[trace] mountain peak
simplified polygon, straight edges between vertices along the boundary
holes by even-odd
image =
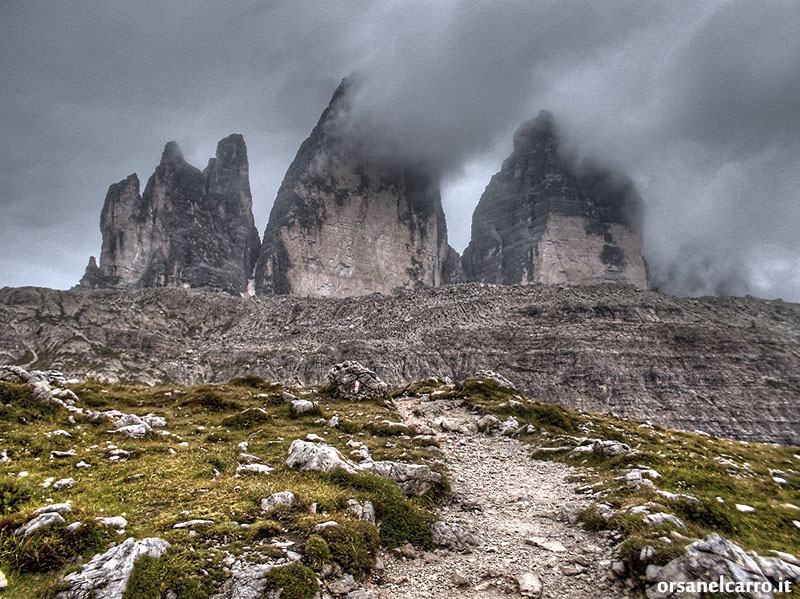
[[[183,155],[177,142],[175,141],[169,141],[165,146],[162,154],[160,163],[161,165],[180,164],[185,163]]]

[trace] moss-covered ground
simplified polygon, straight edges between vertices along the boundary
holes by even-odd
[[[393,423],[400,419],[389,398],[423,393],[462,398],[472,410],[533,425],[535,432],[521,436],[537,459],[559,460],[586,468],[586,484],[593,484],[618,514],[607,524],[590,511],[582,516],[586,527],[609,527],[623,536],[622,550],[635,572],[640,547],[653,545],[662,564],[680,553],[689,538],[698,538],[715,530],[749,550],[768,556],[770,549],[800,554],[800,512],[788,506],[800,506],[800,448],[743,443],[570,410],[536,401],[486,379],[472,379],[454,387],[433,379],[391,391],[386,400],[351,402],[338,399],[330,388],[285,388],[252,376],[227,383],[189,387],[150,387],[89,382],[71,386],[85,408],[164,416],[169,431],[180,438],[152,434],[138,441],[111,434],[107,419],[97,422],[37,403],[26,387],[0,383],[0,447],[11,460],[0,464],[0,567],[9,579],[8,598],[52,597],[63,574],[78,568],[77,559],[86,559],[126,537],[158,536],[173,544],[161,560],[143,560],[133,576],[126,599],[143,599],[172,588],[180,599],[207,597],[228,575],[226,559],[244,554],[269,560],[281,553],[272,541],[292,541],[304,560],[292,571],[275,571],[275,579],[290,576],[299,583],[291,591],[301,597],[315,588],[308,573],[334,561],[361,579],[369,572],[378,546],[395,547],[407,542],[429,548],[432,508],[442,489],[420,498],[406,498],[392,482],[370,474],[302,473],[284,466],[290,442],[314,432],[348,456],[350,439],[364,443],[373,458],[429,464],[441,470],[435,443]],[[93,524],[67,542],[55,532],[36,533],[23,542],[12,533],[38,506],[71,500],[73,511],[65,519]],[[536,447],[579,447],[592,439],[614,439],[629,444],[636,453],[608,459],[590,452],[570,458],[568,448],[554,453],[535,453]],[[621,478],[630,467],[652,468],[662,476],[654,482],[660,490],[695,496],[703,505],[664,499],[646,488],[630,489]],[[656,502],[685,521],[687,529],[650,528],[625,508]],[[371,500],[382,523],[380,531],[356,519],[346,506],[350,498]],[[242,451],[259,457],[275,469],[271,474],[237,474],[237,457]],[[298,503],[263,515],[260,500],[284,489],[294,492]],[[293,418],[282,392],[319,402],[319,412]],[[93,522],[96,517],[122,515],[130,522],[124,536]],[[214,524],[189,530],[173,530],[173,524],[195,518],[214,520]],[[47,479],[75,478],[75,487],[61,490],[41,486]],[[315,525],[334,518],[340,528],[314,531]],[[76,456],[51,460],[49,452],[75,450]],[[129,452],[128,459],[109,460],[114,448]],[[742,513],[735,504],[751,505],[756,512]],[[335,414],[340,421],[336,428],[328,425]],[[75,467],[80,460],[91,464],[87,469]],[[53,433],[65,429],[72,437]]]
[[[319,567],[332,560],[357,577],[364,577],[372,566],[378,546],[394,547],[409,541],[419,546],[430,546],[431,507],[436,495],[407,499],[393,482],[371,474],[297,472],[284,465],[290,443],[313,432],[348,456],[350,439],[364,443],[375,460],[387,459],[436,465],[437,449],[430,441],[416,439],[408,428],[385,424],[399,419],[388,400],[342,401],[327,389],[305,388],[284,389],[253,376],[227,383],[189,387],[149,387],[89,382],[71,387],[85,408],[164,416],[167,430],[178,437],[149,434],[143,439],[130,439],[111,433],[108,419],[93,422],[80,415],[71,420],[67,411],[42,405],[31,397],[28,387],[0,383],[0,449],[6,450],[10,462],[0,464],[0,566],[10,580],[6,597],[34,598],[53,596],[64,573],[77,569],[75,559],[87,559],[124,538],[156,536],[168,540],[173,546],[161,560],[142,561],[131,582],[127,599],[150,597],[154,592],[151,573],[157,572],[159,593],[171,588],[181,599],[207,597],[229,575],[223,560],[232,555],[268,559],[281,554],[272,541],[293,541],[292,550],[304,555],[304,565]],[[89,523],[79,537],[67,539],[62,529],[33,534],[23,542],[12,533],[34,510],[49,503],[68,501],[74,508],[65,520]],[[350,498],[372,501],[381,524],[380,534],[372,525],[358,521],[346,505]],[[294,492],[298,501],[290,508],[261,514],[260,500],[285,489]],[[242,451],[258,457],[275,469],[268,474],[237,473],[237,458]],[[319,411],[294,418],[282,392],[319,402]],[[94,523],[96,517],[123,515],[129,523],[124,535]],[[196,518],[213,520],[214,524],[189,530],[172,528],[174,524]],[[72,489],[42,488],[47,479],[75,478],[76,484]],[[341,526],[315,533],[314,525],[335,518]],[[75,457],[50,459],[50,451],[76,451]],[[114,448],[129,452],[128,459],[110,460]],[[328,425],[333,415],[340,419],[337,429]],[[75,467],[81,461],[91,464],[87,469]],[[54,434],[57,430],[67,431],[71,437]]]

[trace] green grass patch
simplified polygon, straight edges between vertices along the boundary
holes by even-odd
[[[267,584],[267,590],[276,591],[283,590],[280,595],[281,599],[312,599],[319,591],[316,576],[311,568],[295,563],[293,564],[272,569],[265,577]]]

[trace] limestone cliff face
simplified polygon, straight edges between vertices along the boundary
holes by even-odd
[[[522,125],[515,134],[513,152],[504,162],[500,171],[493,176],[473,214],[471,242],[464,252],[462,262],[467,280],[503,284],[524,284],[528,283],[569,284],[628,283],[644,289],[648,286],[646,266],[642,256],[641,201],[630,180],[617,178],[606,172],[589,168],[576,169],[560,155],[554,120],[550,113],[543,111],[537,118]]]
[[[369,365],[387,384],[402,385],[436,375],[461,380],[487,368],[503,374],[531,398],[593,412],[607,412],[671,427],[701,430],[738,439],[800,444],[800,304],[744,298],[678,298],[625,285],[567,286],[563,285],[506,286],[471,283],[390,295],[373,295],[342,299],[272,295],[245,299],[224,294],[182,289],[92,290],[60,291],[30,288],[0,288],[0,363],[63,371],[69,377],[195,384],[253,374],[288,384],[324,384],[331,365],[350,359]]]
[[[256,272],[256,288],[259,293],[290,294],[342,297],[376,292],[387,293],[399,288],[435,287],[461,278],[458,256],[448,244],[445,220],[437,181],[425,173],[411,168],[376,163],[365,157],[356,139],[344,123],[349,108],[347,95],[350,88],[346,79],[339,87],[310,136],[302,144],[279,189],[265,233]]]
[[[203,172],[185,162],[177,143],[169,142],[165,148],[160,162],[141,195],[139,178],[134,174],[109,188],[101,215],[102,247],[99,266],[93,256],[80,283],[82,287],[140,288],[145,287],[188,287],[224,291],[237,294],[247,292],[260,244],[253,218],[246,145],[241,135],[236,134],[219,141],[216,154]]]

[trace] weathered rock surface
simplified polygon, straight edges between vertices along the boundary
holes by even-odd
[[[722,578],[729,583],[770,583],[776,587],[780,581],[800,581],[800,568],[776,558],[766,558],[750,553],[746,553],[741,547],[713,532],[704,538],[689,545],[683,555],[673,560],[658,571],[653,580],[653,585],[647,589],[647,599],[667,599],[673,597],[699,599],[703,594],[697,593],[659,590],[659,583],[673,583],[694,581],[717,582]],[[758,590],[735,595],[753,599],[772,599],[773,592]]]
[[[446,284],[461,278],[458,254],[448,245],[446,225],[437,181],[419,168],[384,165],[369,157],[347,125],[351,84],[346,80],[340,85],[310,136],[302,144],[279,189],[264,236],[256,273],[257,293],[267,293],[341,297]]]
[[[504,162],[500,171],[492,177],[473,214],[471,241],[464,253],[462,262],[467,280],[507,284],[547,283],[594,284],[607,282],[632,284],[644,289],[648,287],[646,267],[642,257],[641,200],[630,181],[585,165],[578,167],[560,153],[558,134],[552,114],[542,111],[537,118],[524,123],[515,133],[513,152]]]
[[[92,256],[79,286],[92,288],[189,287],[228,292],[234,294],[247,293],[259,247],[259,238],[253,219],[246,145],[242,136],[235,134],[220,141],[216,153],[202,172],[185,161],[177,144],[170,141],[166,146],[160,162],[141,195],[139,180],[136,173],[109,187],[101,215],[102,247],[99,266]]]
[[[157,538],[147,538],[139,540],[128,538],[127,540],[113,547],[106,552],[95,556],[77,572],[68,575],[62,580],[70,588],[58,594],[58,599],[121,599],[124,593],[135,563],[140,558],[146,556],[153,558],[160,558],[170,546],[168,542]]]
[[[461,525],[442,521],[436,521],[431,525],[431,529],[433,541],[437,546],[447,548],[456,551],[467,551],[472,547],[481,545],[483,541],[475,532]]]
[[[376,295],[343,299],[270,296],[245,299],[191,290],[171,289],[61,291],[33,288],[0,288],[0,361],[65,372],[66,377],[137,380],[145,383],[222,381],[249,373],[285,383],[324,383],[331,364],[356,359],[393,386],[437,375],[462,380],[486,368],[502,373],[524,394],[543,401],[593,411],[605,411],[674,428],[700,430],[733,438],[800,444],[800,355],[800,305],[749,298],[678,298],[622,286],[487,286],[462,284],[390,296]]]
[[[328,382],[335,385],[338,393],[342,398],[350,400],[375,399],[382,398],[388,386],[375,373],[356,361],[346,361],[332,367],[327,376]]]
[[[360,465],[361,469],[381,475],[395,481],[405,494],[419,496],[423,495],[436,486],[441,484],[443,480],[442,475],[436,472],[426,465],[404,463],[388,461],[382,461],[374,462],[370,461]]]
[[[355,473],[358,467],[352,462],[346,458],[335,448],[329,445],[299,440],[294,440],[290,446],[286,462],[287,466],[304,471],[314,470],[325,472],[331,472],[340,468],[350,473]]]
[[[268,497],[261,500],[260,505],[261,511],[265,513],[269,512],[280,506],[291,506],[295,503],[296,497],[291,491],[282,491],[274,493]]]

